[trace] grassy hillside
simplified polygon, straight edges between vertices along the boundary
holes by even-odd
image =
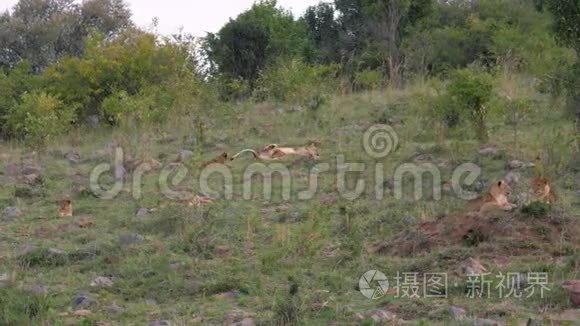
[[[520,154],[514,151],[513,130],[501,113],[490,118],[490,146],[498,150],[493,155],[484,155],[469,122],[441,136],[438,124],[430,114],[432,107],[426,86],[409,86],[403,91],[387,91],[337,97],[316,111],[286,105],[242,103],[217,106],[202,134],[196,122],[187,117],[174,117],[163,127],[108,129],[82,128],[42,148],[30,149],[15,143],[0,143],[0,208],[15,207],[23,213],[15,217],[3,216],[0,223],[0,325],[143,325],[164,319],[176,325],[207,324],[230,324],[243,321],[263,325],[296,323],[303,325],[372,325],[382,315],[384,324],[471,325],[478,319],[491,319],[519,326],[530,318],[541,320],[556,319],[572,307],[568,293],[560,287],[561,280],[578,279],[580,264],[578,229],[580,210],[579,158],[573,142],[573,125],[562,111],[562,102],[537,94],[529,94],[535,108],[527,113],[520,128]],[[166,165],[174,161],[181,150],[191,150],[194,156],[186,162],[191,174],[176,188],[192,189],[201,163],[225,151],[231,153],[272,144],[300,146],[313,139],[320,142],[321,161],[282,160],[292,176],[291,200],[282,200],[280,177],[273,177],[273,199],[263,199],[260,182],[255,183],[252,200],[243,200],[244,171],[253,161],[248,155],[227,164],[233,175],[233,199],[216,198],[212,204],[198,208],[176,205],[160,208],[165,199],[159,188],[159,171],[148,172],[144,178],[141,198],[135,200],[130,181],[125,181],[126,190],[111,200],[97,199],[88,188],[90,172],[99,164],[113,161],[112,143],[118,144],[132,157],[157,160]],[[489,235],[440,245],[422,238],[415,228],[424,223],[436,221],[462,209],[464,201],[443,186],[442,200],[433,200],[430,191],[420,200],[412,199],[411,181],[403,183],[405,190],[401,201],[392,196],[393,174],[402,163],[432,163],[440,169],[443,183],[448,183],[455,168],[465,162],[476,163],[483,171],[470,190],[484,192],[491,182],[506,177],[506,164],[515,159],[532,163],[539,154],[559,199],[549,212],[535,217],[519,211],[482,216],[491,223]],[[456,273],[461,262],[470,257],[479,260],[491,274],[514,272],[548,272],[549,282],[545,298],[498,298],[494,289],[491,298],[466,298],[467,278]],[[360,276],[370,270],[380,270],[391,279],[399,273],[417,272],[421,281],[425,273],[449,273],[448,299],[396,298],[394,291],[377,300],[366,299],[358,289]],[[363,133],[374,124],[390,124],[398,135],[398,148],[385,158],[374,159],[363,151]],[[342,154],[347,162],[366,163],[366,172],[349,174],[347,184],[353,188],[357,179],[366,179],[367,192],[351,202],[337,193],[337,156]],[[319,163],[329,163],[331,171],[320,174],[317,195],[311,200],[300,200],[296,194],[309,186],[309,173]],[[522,206],[534,168],[520,168],[521,182],[513,188],[512,201]],[[385,198],[375,200],[375,164],[383,164]],[[58,200],[69,196],[74,203],[74,218],[57,217]],[[38,177],[30,181],[9,169],[20,164],[39,167]],[[460,307],[466,311],[466,320],[455,320],[449,307]],[[527,234],[508,229],[512,225],[530,227]],[[90,284],[99,277],[111,278],[112,284]],[[66,160],[65,153],[79,152],[79,161]],[[403,241],[414,250],[394,250]],[[210,181],[216,189],[222,182],[218,176]],[[141,208],[154,209],[146,214],[136,214]],[[104,184],[112,179],[112,175],[103,178]],[[82,221],[95,223],[85,228]]]

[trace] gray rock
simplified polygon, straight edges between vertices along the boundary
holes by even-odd
[[[124,235],[120,235],[119,240],[120,244],[125,245],[131,245],[143,243],[145,239],[142,235],[138,234],[122,234]]]
[[[506,325],[502,322],[494,320],[488,319],[478,319],[474,321],[473,325],[476,326],[488,326],[486,325],[495,326],[502,326]]]
[[[194,153],[193,151],[187,150],[181,150],[178,155],[178,161],[181,162],[188,160],[193,157]]]
[[[449,308],[449,312],[452,318],[452,319],[457,321],[460,320],[464,320],[466,317],[466,312],[463,308],[453,306]]]
[[[513,160],[509,162],[508,161],[507,168],[510,170],[515,170],[520,169],[524,167],[524,162],[523,162],[519,160]]]
[[[402,218],[401,221],[404,225],[411,226],[416,224],[417,223],[417,219],[415,217],[411,216],[406,216]]]
[[[158,304],[157,300],[153,299],[146,299],[145,302],[145,304],[150,305],[157,306]]]
[[[120,314],[126,311],[125,310],[125,309],[119,306],[115,303],[113,303],[105,308],[108,313],[113,314]]]
[[[93,280],[90,284],[90,286],[95,287],[112,287],[114,284],[113,279],[112,279],[108,277],[97,277],[97,278]]]
[[[35,294],[44,295],[48,294],[48,289],[46,286],[40,285],[35,285],[27,288],[27,291],[31,292]]]
[[[157,321],[154,321],[149,323],[149,326],[170,326],[173,324],[169,321],[165,320],[161,320]]]
[[[63,255],[67,255],[68,254],[64,251],[60,249],[56,248],[50,248],[48,251],[48,255],[51,256]]]
[[[64,158],[69,161],[75,163],[81,160],[81,156],[79,152],[73,151],[72,151],[64,154]]]
[[[174,271],[177,271],[183,268],[186,264],[183,262],[178,262],[170,264],[170,269]]]
[[[253,319],[251,318],[246,318],[241,321],[236,323],[232,323],[231,326],[255,326],[255,323]]]
[[[82,309],[86,309],[92,306],[96,305],[96,302],[90,298],[88,293],[84,292],[81,292],[76,296],[72,299],[71,304],[72,308],[76,310]]]
[[[3,212],[4,217],[11,218],[15,218],[19,217],[23,215],[22,211],[18,208],[14,207],[6,207]]]
[[[480,155],[489,156],[496,155],[500,152],[499,151],[496,147],[490,147],[492,146],[488,147],[487,147],[480,149],[479,153]]]
[[[24,246],[20,246],[16,254],[17,257],[21,257],[26,255],[40,251],[40,248],[35,246],[29,245],[22,245]]]
[[[136,216],[137,217],[144,217],[148,215],[150,211],[148,210],[150,209],[145,208],[141,208],[137,211]]]

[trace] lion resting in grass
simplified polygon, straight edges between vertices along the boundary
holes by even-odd
[[[545,177],[540,177],[533,178],[532,183],[531,195],[534,200],[541,202],[552,204],[556,202],[556,196],[551,188],[549,180]]]
[[[509,203],[508,198],[511,192],[510,186],[503,180],[493,183],[488,192],[484,195],[475,199],[468,201],[464,208],[464,212],[473,212],[482,213],[487,212],[491,210],[497,209],[506,210],[511,210],[517,206],[515,204]]]
[[[310,142],[307,146],[297,147],[280,147],[275,144],[271,144],[260,150],[245,149],[240,152],[232,157],[232,161],[241,155],[241,154],[246,153],[252,153],[255,159],[266,160],[264,161],[278,160],[288,156],[293,155],[306,158],[313,160],[318,160],[320,157],[317,146],[317,142]]]
[[[60,205],[58,213],[60,217],[73,217],[73,212],[72,201],[68,199],[64,199],[59,202]]]

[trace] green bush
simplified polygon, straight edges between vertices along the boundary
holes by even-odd
[[[541,218],[546,217],[549,212],[551,211],[552,207],[550,204],[539,202],[533,202],[528,205],[524,206],[521,210],[521,212],[532,217],[537,218]]]
[[[333,76],[336,70],[335,65],[319,65],[311,66],[298,61],[294,60],[276,65],[265,70],[261,75],[257,83],[257,87],[253,94],[257,101],[272,100],[302,105],[316,110],[320,105],[324,104],[324,95],[329,93],[335,88]]]
[[[75,107],[65,106],[59,99],[44,92],[32,92],[23,95],[19,104],[12,108],[6,117],[6,124],[8,131],[8,135],[40,145],[44,144],[47,140],[53,137],[67,132],[76,118]]]
[[[384,81],[383,77],[383,73],[379,69],[375,70],[364,70],[356,73],[355,78],[355,90],[359,91],[364,90],[375,90],[381,87]]]
[[[447,88],[448,95],[455,106],[458,108],[460,113],[465,116],[473,122],[477,132],[479,140],[483,143],[487,142],[488,138],[488,133],[486,125],[486,121],[488,114],[488,103],[491,99],[493,87],[493,77],[489,74],[477,68],[467,68],[456,71],[452,76],[449,84]]]

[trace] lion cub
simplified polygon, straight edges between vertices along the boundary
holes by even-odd
[[[65,199],[60,201],[60,205],[58,213],[60,217],[73,217],[73,212],[72,201],[68,199]]]
[[[546,177],[535,177],[532,181],[531,197],[535,200],[541,202],[552,204],[556,202],[556,196],[551,188],[549,181]]]
[[[518,206],[514,205],[516,204],[509,203],[508,198],[511,192],[511,188],[509,186],[505,181],[501,180],[493,183],[488,192],[484,195],[478,198],[468,201],[464,208],[464,212],[476,212],[483,213],[490,210],[495,209],[510,210]]]

